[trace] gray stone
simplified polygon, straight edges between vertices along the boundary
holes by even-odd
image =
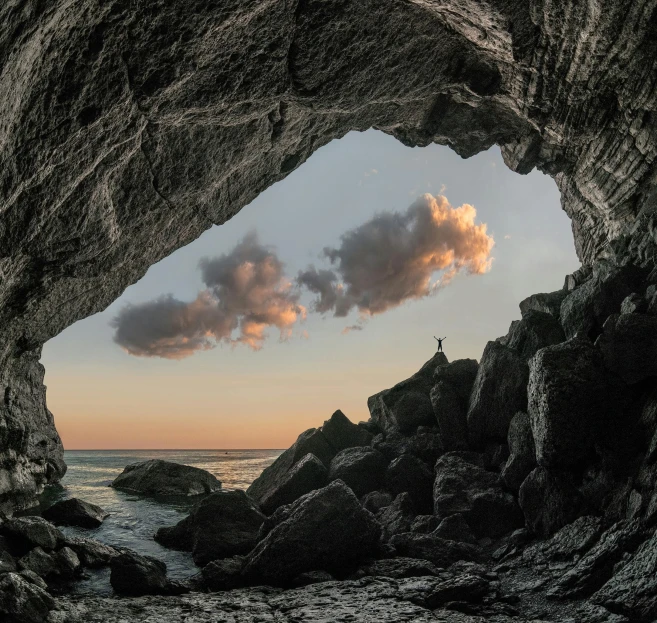
[[[642,313],[647,311],[648,305],[646,298],[636,293],[632,293],[621,302],[620,314],[625,314]]]
[[[418,515],[411,525],[410,531],[420,533],[427,534],[434,531],[440,524],[441,520],[433,515]]]
[[[448,540],[464,543],[476,544],[476,538],[467,522],[464,518],[462,514],[458,513],[444,518],[436,528],[430,533],[436,536]]]
[[[44,518],[56,525],[76,526],[91,529],[99,527],[103,520],[110,515],[99,506],[84,501],[76,498],[72,498],[58,502],[51,506],[41,514]]]
[[[468,445],[467,416],[467,401],[462,400],[458,393],[450,383],[444,380],[439,380],[431,390],[430,398],[442,445],[445,451],[467,449]]]
[[[0,531],[7,536],[16,540],[19,547],[40,547],[48,551],[56,548],[59,543],[63,542],[64,536],[61,531],[56,528],[46,520],[40,517],[32,516],[27,516],[10,519],[0,526]]]
[[[537,351],[544,347],[563,342],[565,338],[561,325],[554,316],[544,312],[532,309],[525,312],[521,320],[512,322],[508,334],[499,340],[504,345],[514,350],[523,358],[528,361]]]
[[[550,538],[544,541],[539,541],[526,548],[523,553],[523,558],[530,564],[542,563],[546,561],[558,561],[569,560],[581,555],[590,549],[598,541],[602,528],[601,518],[592,516],[583,516],[561,528]]]
[[[374,576],[394,578],[398,579],[412,577],[423,577],[437,575],[441,572],[434,564],[429,561],[403,557],[396,557],[396,558],[371,561],[361,566],[355,574],[356,577],[369,576]]]
[[[412,523],[416,516],[415,507],[413,501],[408,493],[400,493],[391,504],[382,509],[376,514],[376,518],[382,529],[382,537],[384,541],[389,541],[393,535],[411,531]]]
[[[433,507],[432,494],[434,476],[432,470],[423,462],[411,454],[405,454],[391,461],[385,472],[385,489],[396,495],[407,491],[417,513],[430,513]]]
[[[383,483],[387,464],[385,457],[375,449],[363,447],[356,447],[343,450],[336,455],[331,462],[328,475],[329,481],[341,480],[352,489],[355,494],[360,497],[372,491],[378,490]]]
[[[518,412],[511,421],[508,434],[508,440],[509,456],[501,474],[504,483],[513,491],[518,491],[523,481],[536,466],[536,459],[534,442],[529,417],[525,412]]]
[[[109,565],[112,559],[120,553],[117,549],[94,540],[90,539],[75,537],[67,537],[65,541],[66,546],[76,553],[81,563],[84,567],[95,568],[103,567]]]
[[[548,314],[558,320],[559,319],[561,303],[567,294],[567,290],[563,289],[554,292],[534,294],[520,302],[519,306],[523,319],[532,311],[536,311]]]
[[[111,483],[112,487],[122,490],[149,496],[193,496],[207,494],[221,489],[221,483],[216,477],[205,470],[198,468],[158,459],[150,460],[126,466],[123,472]]]
[[[389,492],[373,491],[366,494],[360,500],[364,508],[374,514],[378,513],[378,511],[392,503],[393,497]]]
[[[110,578],[110,583],[115,592],[120,595],[138,596],[143,595],[162,595],[179,594],[186,591],[181,585],[168,579],[166,573],[166,564],[159,560],[148,556],[141,556],[133,552],[125,550],[118,556],[112,559],[110,566],[111,571]]]
[[[212,591],[222,591],[234,589],[244,585],[245,581],[242,572],[245,563],[245,559],[242,555],[213,561],[202,568],[202,576],[205,586]]]
[[[43,578],[53,575],[56,568],[56,564],[53,555],[46,553],[41,547],[36,547],[18,561],[18,569],[31,571]]]
[[[394,535],[390,542],[399,556],[408,557],[428,561],[439,568],[446,568],[459,561],[478,561],[482,559],[483,555],[481,551],[477,546],[445,539],[433,534],[409,533]]]
[[[336,410],[329,420],[325,421],[321,429],[324,436],[332,447],[338,452],[346,448],[370,445],[373,435],[362,427],[352,423],[340,410]]]
[[[434,372],[434,382],[437,383],[442,381],[451,385],[463,404],[467,407],[474,382],[478,369],[478,364],[476,360],[470,359],[459,359],[451,362],[442,364],[437,366]]]
[[[48,592],[27,579],[16,573],[8,573],[0,577],[0,614],[4,615],[9,623],[45,623],[50,611],[55,607],[55,602]]]

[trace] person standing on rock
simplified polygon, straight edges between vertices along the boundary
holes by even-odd
[[[437,352],[443,352],[442,343],[446,338],[447,337],[442,338],[438,338],[434,336],[434,339],[436,339],[438,343]]]

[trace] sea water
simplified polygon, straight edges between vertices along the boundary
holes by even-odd
[[[215,475],[222,483],[223,489],[246,489],[260,473],[280,455],[282,450],[110,450],[106,451],[66,451],[64,456],[68,470],[59,487],[46,492],[46,504],[59,499],[75,497],[100,506],[111,514],[99,528],[93,530],[65,527],[61,530],[69,535],[92,538],[109,545],[127,547],[141,554],[153,556],[166,563],[169,576],[174,579],[184,579],[199,572],[189,553],[174,551],[163,547],[154,541],[153,536],[159,527],[173,525],[185,517],[196,500],[192,499],[165,502],[120,491],[109,486],[128,464],[156,458],[201,468]],[[74,591],[80,593],[108,594],[112,591],[109,582],[109,570],[86,571],[86,578],[75,584]]]

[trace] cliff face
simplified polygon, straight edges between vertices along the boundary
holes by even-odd
[[[0,7],[0,414],[2,421],[1,494],[21,506],[45,482],[63,475],[62,448],[47,408],[38,359],[41,345],[73,322],[105,308],[155,262],[193,240],[213,224],[223,223],[262,191],[302,164],[315,149],[352,130],[377,128],[410,145],[446,144],[465,157],[499,143],[508,166],[523,174],[536,167],[556,178],[583,263],[602,256],[653,262],[657,225],[655,206],[657,15],[655,0],[618,0],[601,6],[596,3],[506,0],[389,0],[309,0],[142,2],[79,0],[11,0]]]

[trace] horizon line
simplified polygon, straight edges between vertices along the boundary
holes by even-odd
[[[136,452],[153,451],[233,451],[256,450],[284,450],[287,448],[107,448],[103,449],[95,448],[75,448],[73,449],[64,449],[65,452],[76,451],[94,451],[98,452],[107,451],[132,451]]]

